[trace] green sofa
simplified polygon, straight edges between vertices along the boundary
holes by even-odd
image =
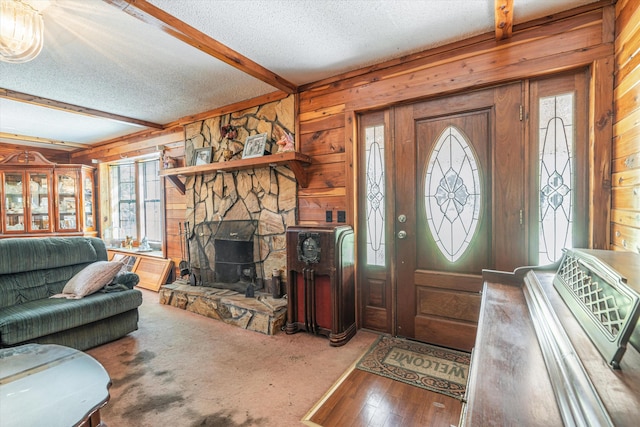
[[[43,238],[14,238],[0,239],[0,347],[8,347],[30,342],[59,344],[83,350],[117,339],[137,329],[138,309],[142,302],[142,295],[140,291],[132,289],[109,293],[97,292],[80,299],[48,298],[53,295],[61,293],[66,283],[78,272],[93,262],[107,260],[107,252],[104,242],[98,238],[84,237],[49,237]]]

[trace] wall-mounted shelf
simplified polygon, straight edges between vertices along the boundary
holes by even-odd
[[[297,152],[284,152],[253,158],[233,160],[225,162],[219,162],[202,165],[160,170],[160,176],[176,176],[180,175],[185,176],[207,173],[215,173],[219,171],[226,172],[261,167],[267,167],[285,165],[291,168],[300,186],[306,188],[308,184],[308,178],[304,166],[311,164],[311,158],[304,154]]]

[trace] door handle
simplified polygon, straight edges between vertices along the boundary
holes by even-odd
[[[397,233],[397,237],[400,239],[404,239],[408,236],[407,235],[406,231],[402,230],[401,230]]]

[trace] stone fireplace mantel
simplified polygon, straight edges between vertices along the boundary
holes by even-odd
[[[278,153],[255,158],[232,160],[224,162],[217,162],[203,165],[166,169],[160,171],[160,176],[187,176],[208,173],[215,173],[219,171],[228,172],[253,168],[283,165],[289,166],[295,176],[298,183],[301,187],[306,188],[308,184],[307,174],[303,166],[311,164],[311,158],[304,154],[293,151],[292,152]]]

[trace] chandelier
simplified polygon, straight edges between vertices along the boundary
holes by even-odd
[[[43,18],[40,12],[26,0],[0,0],[0,60],[5,62],[16,63],[22,63],[27,62],[33,59],[39,54],[42,49],[43,43],[43,31],[44,29]]]

